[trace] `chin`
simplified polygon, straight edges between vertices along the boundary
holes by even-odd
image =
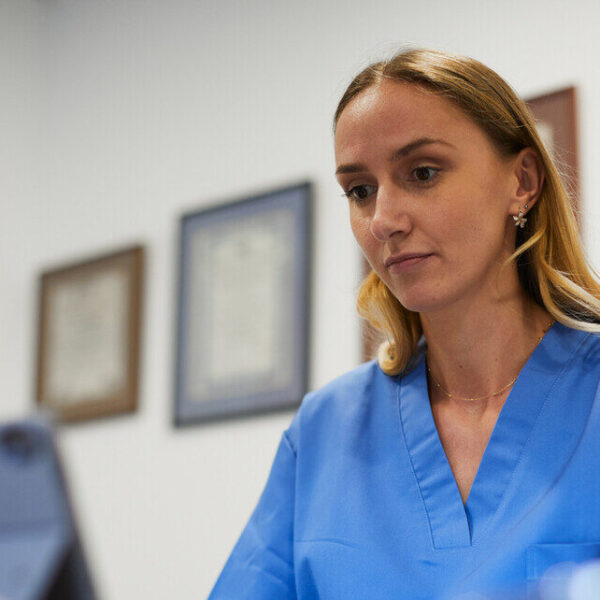
[[[392,290],[396,298],[405,309],[414,312],[423,313],[436,311],[442,309],[450,303],[449,299],[438,292],[436,293],[429,291],[429,293],[425,290],[412,290],[409,292],[405,290],[401,293],[397,293]]]

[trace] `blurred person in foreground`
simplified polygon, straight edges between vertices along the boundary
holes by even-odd
[[[213,590],[210,599],[415,599],[507,597],[533,590],[548,569],[560,563],[586,561],[600,556],[600,400],[595,400],[600,378],[600,288],[585,260],[568,194],[523,102],[496,73],[472,58],[416,49],[368,66],[348,85],[335,114],[336,177],[348,200],[351,228],[373,270],[360,287],[359,312],[387,336],[376,360],[361,366],[306,397],[282,439],[263,494]]]

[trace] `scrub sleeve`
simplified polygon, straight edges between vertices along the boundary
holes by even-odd
[[[264,490],[259,501],[212,591],[209,600],[242,600],[246,599],[277,600],[296,600],[293,560],[293,530],[296,462],[296,455],[287,435],[284,431]]]

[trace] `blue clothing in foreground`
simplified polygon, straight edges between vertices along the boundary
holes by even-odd
[[[209,600],[324,600],[377,599],[430,600],[474,592],[505,598],[527,585],[532,586],[551,565],[564,561],[582,561],[600,556],[600,402],[596,397],[600,374],[600,341],[596,336],[555,324],[542,340],[522,370],[499,416],[465,506],[462,501],[436,429],[429,404],[424,356],[420,355],[411,371],[396,378],[384,375],[375,363],[367,363],[305,398],[289,429],[283,435],[265,490],[212,592]]]

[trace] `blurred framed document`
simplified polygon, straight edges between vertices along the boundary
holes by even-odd
[[[180,250],[177,337],[175,425],[297,406],[306,390],[309,317],[310,248],[310,184],[304,183],[182,216],[180,227]]]
[[[578,195],[579,191],[578,176],[577,120],[576,101],[576,91],[574,87],[570,87],[528,99],[526,102],[534,117],[538,131],[546,148],[558,167],[564,182],[571,196],[574,212],[578,216]]]
[[[40,276],[40,290],[37,399],[40,406],[53,412],[60,421],[75,421],[135,410],[137,402],[143,263],[143,249],[137,246],[116,253],[45,272]]]

